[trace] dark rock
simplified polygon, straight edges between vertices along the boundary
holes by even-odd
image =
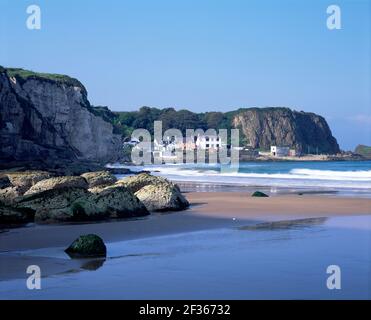
[[[0,175],[0,189],[5,189],[11,186],[11,183],[8,177],[9,176],[4,175]]]
[[[127,168],[106,168],[106,170],[110,172],[112,174],[117,175],[121,175],[132,174],[133,172],[133,171]]]
[[[106,245],[105,245],[103,240],[99,236],[92,234],[88,234],[90,235],[85,235],[81,236],[72,243],[65,251],[70,257],[75,258],[80,258],[101,257],[105,257],[107,253]]]
[[[23,209],[17,209],[5,206],[5,205],[0,203],[0,225],[16,225],[25,224],[30,222],[33,221],[33,213],[31,210]]]
[[[91,172],[82,174],[81,177],[83,177],[88,182],[89,188],[93,188],[99,186],[108,186],[113,184],[117,182],[117,178],[109,172],[107,171],[100,171],[98,172]]]
[[[258,191],[257,191],[253,193],[252,196],[253,197],[269,197],[268,195],[262,192]]]

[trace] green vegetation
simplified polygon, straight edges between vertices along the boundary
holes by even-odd
[[[3,70],[5,70],[9,77],[14,77],[23,81],[25,81],[31,78],[33,78],[53,81],[61,83],[66,85],[77,86],[83,88],[85,87],[78,81],[78,80],[65,75],[55,74],[43,73],[39,73],[19,68],[8,68],[4,69],[3,67]]]
[[[260,112],[273,111],[279,109],[286,111],[290,109],[284,108],[258,108],[240,109],[233,111],[224,113],[220,112],[215,112],[195,113],[184,109],[178,111],[173,108],[158,109],[158,108],[144,106],[137,111],[125,112],[112,112],[106,107],[99,106],[90,108],[94,114],[113,124],[115,128],[115,133],[119,133],[124,137],[130,137],[132,133],[135,129],[142,128],[148,130],[153,134],[154,128],[154,121],[162,121],[163,127],[163,131],[170,129],[179,129],[185,137],[186,135],[186,129],[201,129],[205,131],[209,129],[214,129],[217,131],[221,129],[225,129],[229,130],[233,128],[232,124],[232,120],[235,115],[244,111],[252,110],[256,110]],[[247,146],[249,142],[242,132],[240,129],[240,143]],[[230,144],[230,135],[229,133],[227,143]]]
[[[355,150],[355,153],[363,156],[367,158],[371,158],[371,146],[362,145],[358,145]]]
[[[159,109],[158,108],[142,107],[138,111],[128,112],[114,112],[105,118],[110,117],[110,122],[114,124],[117,129],[126,137],[131,135],[132,131],[138,128],[148,129],[153,135],[154,125],[154,121],[162,121],[163,127],[163,131],[174,128],[180,130],[185,137],[186,133],[186,129],[199,129],[206,130],[211,128],[216,130],[223,129],[231,129],[232,118],[236,112],[227,112],[229,113],[216,112],[196,113],[186,110],[181,110],[177,111],[173,108]],[[107,110],[100,109],[101,114],[104,114]]]

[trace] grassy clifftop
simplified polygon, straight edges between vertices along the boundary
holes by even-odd
[[[9,77],[13,77],[20,80],[24,82],[25,81],[31,79],[37,79],[51,81],[59,83],[70,86],[82,87],[85,91],[85,89],[81,82],[74,78],[72,78],[66,75],[57,74],[43,73],[36,72],[19,68],[5,68],[0,66],[0,72],[6,72]]]

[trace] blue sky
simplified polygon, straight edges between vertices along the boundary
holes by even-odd
[[[36,71],[68,74],[81,80],[87,87],[91,104],[108,106],[113,110],[134,110],[143,105],[162,107],[186,108],[195,111],[229,111],[239,107],[262,106],[286,106],[293,109],[315,112],[325,116],[343,149],[353,149],[358,143],[371,144],[371,25],[371,0],[301,0],[255,0],[133,0],[129,1],[105,0],[76,1],[38,0],[0,0],[0,65],[26,68]],[[39,5],[42,11],[42,30],[32,32],[26,28],[26,7],[31,4]],[[327,7],[332,4],[338,4],[342,11],[342,29],[330,31],[326,28]]]

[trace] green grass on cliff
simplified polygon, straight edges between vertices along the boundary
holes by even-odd
[[[78,80],[65,75],[58,74],[40,73],[22,69],[20,68],[5,68],[6,72],[7,73],[9,77],[14,77],[22,80],[25,81],[31,78],[33,78],[54,81],[60,83],[66,84],[67,85],[76,86],[84,88],[83,86]]]

